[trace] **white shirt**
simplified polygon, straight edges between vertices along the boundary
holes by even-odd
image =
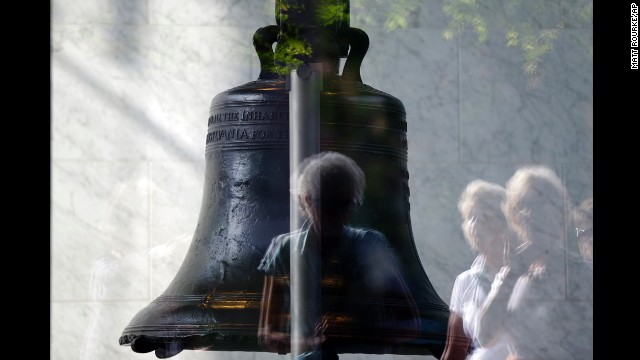
[[[450,310],[454,312],[462,318],[464,332],[472,341],[473,351],[468,357],[469,360],[505,359],[509,353],[507,348],[508,340],[506,337],[501,339],[491,347],[484,348],[479,346],[474,330],[477,317],[480,309],[490,289],[495,273],[489,273],[485,263],[485,259],[482,255],[478,255],[473,262],[470,268],[458,275],[454,283],[450,304]]]

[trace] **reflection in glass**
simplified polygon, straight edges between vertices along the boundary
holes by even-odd
[[[420,326],[420,318],[413,298],[403,278],[398,261],[384,234],[372,229],[352,227],[348,223],[353,212],[362,203],[365,183],[364,173],[351,158],[336,152],[323,152],[307,159],[300,165],[301,171],[292,176],[291,191],[297,197],[307,220],[301,229],[274,237],[258,268],[266,274],[258,336],[261,342],[274,351],[285,354],[291,350],[290,317],[290,294],[290,283],[297,280],[302,285],[306,303],[302,326],[303,339],[301,359],[337,359],[342,348],[354,342],[375,345],[397,343],[415,338]],[[292,271],[291,266],[292,251],[294,256],[299,256],[300,271]]]

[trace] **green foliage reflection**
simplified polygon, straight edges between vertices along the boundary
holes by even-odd
[[[316,16],[318,20],[319,25],[324,26],[329,26],[338,25],[342,23],[349,24],[349,15],[347,11],[347,3],[343,2],[338,2],[337,4],[335,0],[321,0],[316,12]]]
[[[593,14],[593,0],[441,0],[438,4],[447,21],[442,33],[443,39],[452,40],[466,31],[473,32],[479,44],[484,44],[491,38],[495,38],[505,46],[518,48],[522,56],[522,71],[529,76],[533,84],[539,75],[540,65],[547,54],[551,51],[560,34],[560,30],[565,28],[565,22],[569,21],[572,28],[591,27]],[[351,0],[351,17],[356,23],[391,31],[412,27],[411,21],[417,21],[416,27],[430,27],[429,20],[437,18],[437,13],[432,18],[429,13],[421,19],[428,23],[421,23],[414,15],[426,10],[436,9],[429,6],[431,2],[424,0]]]
[[[443,34],[444,39],[450,40],[467,30],[473,31],[476,35],[479,43],[485,43],[492,36],[504,36],[504,46],[519,48],[522,55],[523,62],[522,66],[523,72],[529,76],[530,84],[535,85],[538,78],[540,65],[545,55],[551,51],[555,42],[559,38],[560,30],[565,27],[563,19],[568,10],[561,12],[560,1],[502,0],[487,1],[473,0],[442,0],[442,10],[449,20]],[[591,22],[593,9],[591,1],[581,7],[576,5],[575,9],[569,10],[578,14],[576,27]]]

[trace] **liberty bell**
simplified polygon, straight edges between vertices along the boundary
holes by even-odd
[[[350,340],[343,343],[340,353],[431,355],[439,358],[444,348],[449,314],[448,306],[437,294],[423,268],[416,249],[410,221],[408,156],[406,112],[403,103],[393,96],[364,84],[359,69],[370,44],[366,32],[349,26],[349,0],[275,0],[276,25],[263,26],[254,33],[253,43],[262,67],[258,79],[223,92],[214,97],[210,106],[205,151],[206,164],[203,195],[198,222],[190,247],[175,277],[164,292],[136,314],[120,335],[119,343],[139,353],[155,352],[157,358],[167,358],[186,350],[271,352],[257,340],[264,276],[257,268],[273,237],[290,231],[289,155],[290,137],[290,71],[304,64],[317,63],[322,64],[318,134],[320,150],[340,152],[355,160],[366,174],[365,203],[354,212],[351,223],[360,227],[373,228],[385,234],[398,259],[408,287],[415,301],[420,327],[417,335],[410,340],[391,346],[367,342],[356,334],[345,334]],[[340,75],[340,59],[346,59]]]

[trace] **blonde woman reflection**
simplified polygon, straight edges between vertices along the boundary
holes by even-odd
[[[300,284],[321,284],[319,305],[308,307],[320,311],[307,317],[300,332],[304,335],[301,354],[296,359],[313,360],[334,360],[354,343],[368,345],[393,344],[415,338],[420,327],[420,319],[415,302],[401,274],[401,267],[385,235],[375,230],[347,225],[357,206],[364,201],[365,174],[354,160],[338,152],[323,152],[305,159],[291,179],[291,191],[297,198],[307,220],[299,230],[275,236],[257,268],[265,274],[265,278],[258,335],[260,342],[272,351],[283,354],[291,351],[291,339],[290,318],[290,251],[296,251],[302,265]],[[309,296],[305,301],[314,303],[316,296]]]
[[[511,226],[523,244],[508,253],[508,262],[496,276],[479,317],[477,334],[481,346],[488,346],[498,340],[502,334],[508,334],[510,338],[509,350],[511,359],[523,360],[540,359],[586,360],[593,358],[593,303],[589,294],[592,289],[588,284],[593,278],[589,275],[590,269],[580,257],[570,257],[565,245],[571,219],[572,209],[569,195],[560,178],[551,168],[541,165],[520,167],[506,183],[507,197],[504,209]],[[570,275],[567,269],[573,269],[582,276],[578,281],[581,286],[571,291]]]
[[[498,271],[504,264],[504,248],[511,235],[506,218],[501,208],[506,196],[506,190],[500,185],[482,180],[474,180],[467,185],[461,194],[458,203],[458,208],[462,218],[462,228],[464,236],[472,250],[478,254],[470,268],[458,275],[454,283],[450,305],[450,315],[446,345],[441,360],[488,359],[505,359],[508,353],[506,340],[502,340],[489,347],[480,347],[474,333],[474,323],[480,307],[490,289],[491,283]]]

